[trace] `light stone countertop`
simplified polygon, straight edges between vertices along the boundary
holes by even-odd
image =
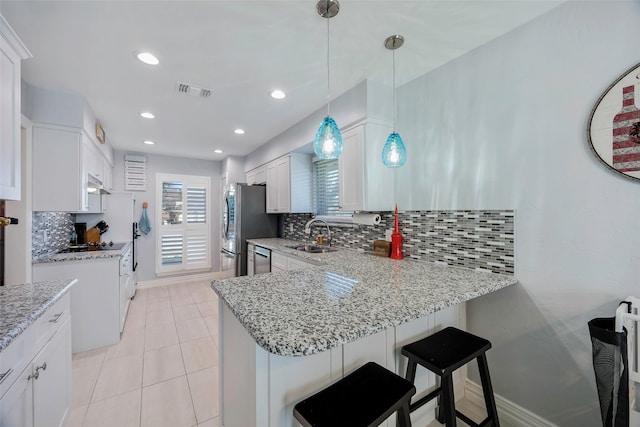
[[[248,240],[253,244],[318,264],[305,269],[241,277],[212,282],[212,287],[260,346],[271,353],[286,356],[300,356],[318,353],[443,309],[498,290],[518,282],[515,277],[411,260],[394,260],[339,247],[336,252],[314,254],[302,252],[287,247],[301,242],[273,238]]]
[[[34,322],[53,304],[77,283],[76,279],[68,280],[35,282],[27,284],[7,285],[0,288],[0,353],[4,350],[8,345]]]
[[[46,255],[32,260],[32,264],[60,262],[74,261],[91,260],[109,258],[119,258],[132,246],[131,242],[129,242],[120,250],[94,250],[84,251]]]

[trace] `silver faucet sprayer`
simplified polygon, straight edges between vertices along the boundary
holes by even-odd
[[[331,238],[331,234],[329,226],[327,222],[321,219],[315,218],[313,218],[306,223],[304,229],[305,235],[310,236],[311,234],[311,230],[310,226],[315,222],[323,222],[327,229],[327,238],[330,248],[332,242]]]

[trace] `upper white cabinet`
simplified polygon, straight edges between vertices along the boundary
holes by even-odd
[[[88,202],[86,194],[86,180],[83,176],[83,156],[82,137],[79,131],[68,129],[37,126],[33,125],[33,211],[55,211],[80,212],[88,210]]]
[[[0,14],[0,199],[11,200],[20,200],[21,196],[21,157],[21,139],[20,135],[21,107],[21,60],[31,57],[31,54],[2,16]]]
[[[311,157],[308,155],[292,153],[288,155],[275,160],[266,165],[267,213],[308,213],[312,211],[312,170]]]
[[[89,173],[101,181],[105,174],[105,160],[96,149],[93,142],[79,130],[53,126],[33,125],[33,211],[52,211],[96,213],[103,212],[99,193],[91,194],[88,190],[88,179]]]
[[[103,211],[102,197],[97,193],[89,193],[88,183],[89,177],[102,183],[103,188],[109,190],[112,186],[112,173],[113,151],[109,144],[100,144],[95,137],[95,119],[83,97],[33,87],[30,91],[33,128],[33,211],[52,211],[98,213]]]
[[[372,122],[365,122],[343,132],[343,150],[338,162],[339,166],[339,205],[342,211],[388,211],[393,210],[394,202],[394,169],[385,167],[382,161],[382,151],[385,141],[392,129],[389,125]]]
[[[246,179],[247,183],[251,185],[262,184],[266,184],[266,166],[261,166],[250,171],[246,172]]]

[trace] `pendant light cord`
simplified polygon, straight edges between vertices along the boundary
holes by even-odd
[[[395,72],[396,74],[395,59],[395,48],[392,52],[393,64],[392,81],[393,79],[393,132],[396,133],[396,79]]]
[[[327,56],[326,54],[327,64],[327,117],[330,117],[330,64],[329,66],[330,56],[329,54],[330,50],[330,36],[329,38],[330,30],[329,25],[330,17],[327,17]],[[328,5],[327,10],[328,12]]]

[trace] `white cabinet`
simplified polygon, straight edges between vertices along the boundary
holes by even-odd
[[[0,16],[0,199],[9,200],[21,200],[21,130],[20,126],[21,116],[21,60],[32,56],[1,15]]]
[[[46,427],[50,426],[63,427],[68,417],[71,400],[71,327],[70,319],[67,319],[54,336],[45,346],[32,363],[33,372],[39,374],[33,383],[33,422],[36,427]]]
[[[84,260],[47,263],[37,263],[33,265],[33,281],[58,280],[73,277],[78,278],[78,283],[70,290],[71,298],[71,308],[73,312],[72,339],[72,353],[81,352],[118,343],[120,339],[121,324],[123,317],[126,313],[126,305],[122,304],[122,298],[126,298],[126,291],[121,291],[121,286],[127,286],[120,279],[120,257],[115,257]]]
[[[394,169],[385,167],[381,159],[382,150],[387,137],[391,131],[391,127],[385,124],[366,122],[343,132],[343,150],[338,162],[339,166],[339,205],[342,211],[392,211],[394,206]]]
[[[0,399],[0,426],[8,426],[33,427],[33,383],[31,380],[32,370],[32,366],[30,365],[22,371],[13,385]]]
[[[83,151],[81,135],[79,131],[60,127],[44,127],[33,125],[33,211],[56,211],[79,212],[88,210],[88,201],[86,191],[86,179],[83,175]]]
[[[249,185],[264,184],[266,183],[266,166],[262,166],[249,171],[246,174],[246,180]]]
[[[33,211],[51,211],[99,213],[103,212],[101,197],[98,193],[89,194],[88,189],[88,174],[102,181],[107,173],[111,181],[111,166],[89,138],[78,129],[59,126],[33,125]]]
[[[302,154],[292,154],[275,160],[266,165],[267,207],[267,213],[308,213],[312,211],[312,171],[311,156]]]
[[[247,247],[247,275],[252,277],[255,273],[254,260],[254,245],[252,244],[248,244]]]
[[[316,265],[313,263],[304,261],[299,258],[295,257],[288,256],[281,253],[272,251],[271,254],[271,272],[280,271],[287,271],[305,268],[310,267]]]
[[[71,330],[69,306],[69,295],[66,294],[10,344],[2,353],[2,369],[9,373],[2,383],[4,393],[0,399],[0,426],[12,426],[63,427],[68,419],[71,403]],[[12,369],[20,373],[14,376],[10,375]]]
[[[271,254],[271,272],[288,271],[288,256],[272,251]]]

